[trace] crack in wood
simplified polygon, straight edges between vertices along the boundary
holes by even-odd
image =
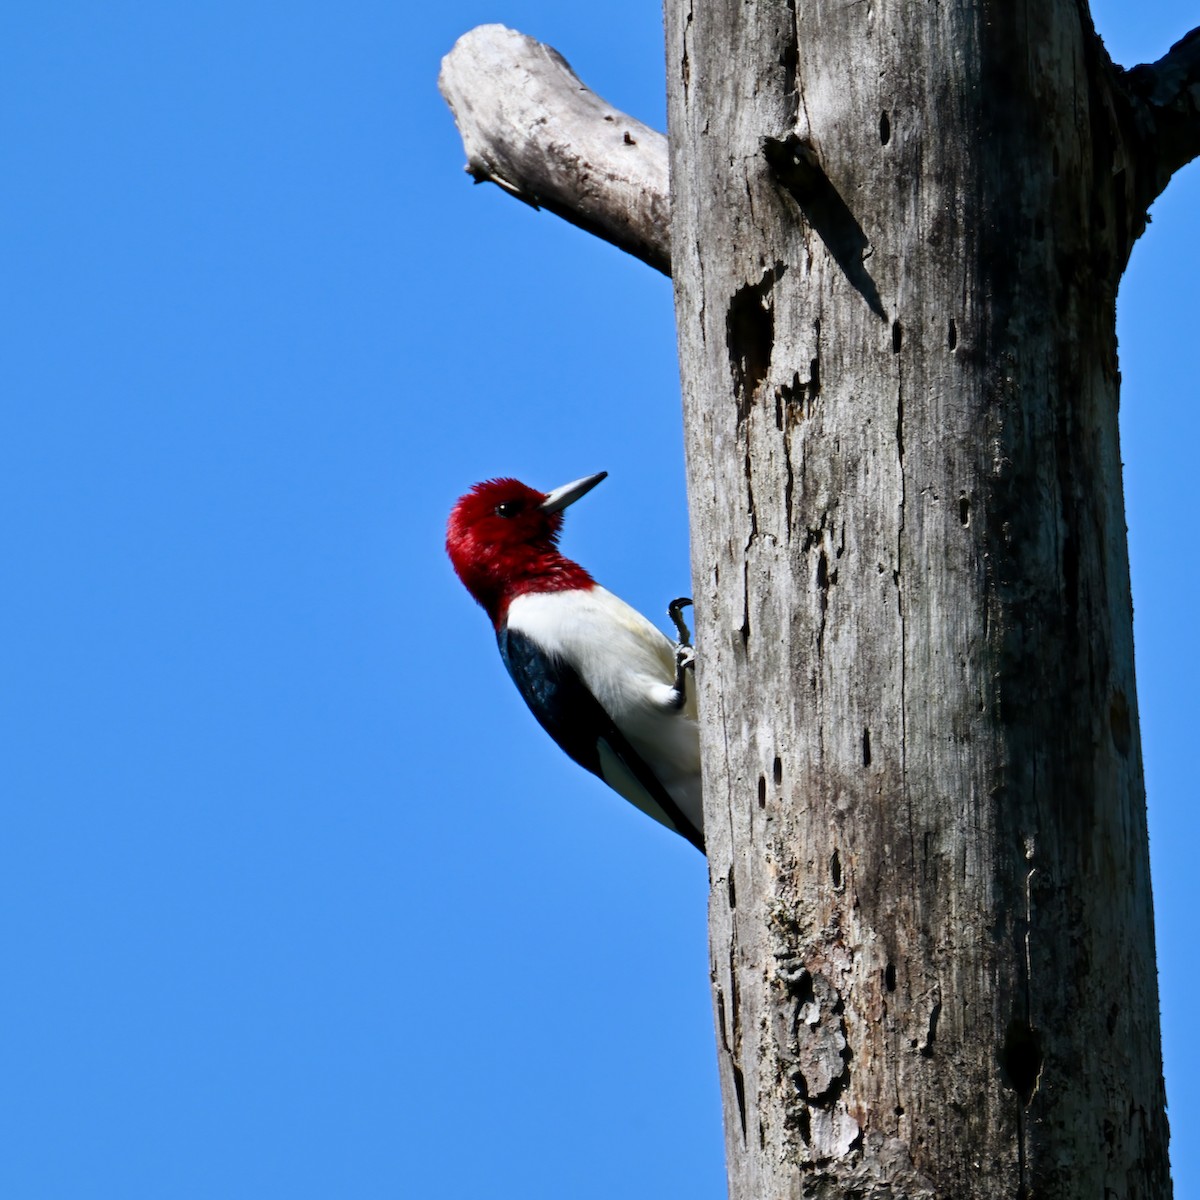
[[[733,1047],[730,1052],[730,1060],[738,1106],[743,1140],[745,1139],[747,1128],[747,1115],[744,1072],[740,1062],[742,1047],[740,1007],[736,958],[736,940],[729,945],[730,1008]]]
[[[751,633],[750,612],[749,561],[744,559],[743,564],[742,596],[743,604],[742,620],[739,630],[743,651],[747,649]]]
[[[793,125],[798,118],[799,93],[798,88],[799,40],[796,18],[796,0],[785,0],[785,9],[787,16],[787,23],[781,34],[779,61],[784,73],[782,89],[791,110]]]
[[[815,580],[819,593],[818,597],[820,609],[819,621],[817,633],[817,657],[822,658],[829,600],[830,580],[828,566],[828,557],[823,546],[819,553],[816,569]]]

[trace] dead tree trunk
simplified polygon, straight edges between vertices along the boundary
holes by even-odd
[[[705,759],[706,829],[712,876],[710,923],[732,1197],[1161,1197],[1169,1194],[1152,916],[1117,425],[1115,290],[1150,197],[1136,191],[1140,165],[1123,136],[1115,76],[1077,2],[971,5],[716,0],[667,5],[673,201],[672,250],[685,404]]]
[[[713,973],[732,1200],[935,1197],[1160,1198],[1170,1196],[1145,819],[1117,426],[1115,290],[1150,201],[1200,148],[1200,30],[1155,64],[1124,72],[1109,63],[1079,0],[970,5],[666,0],[672,191],[668,256],[652,137],[610,137],[627,119],[584,90],[559,57],[497,26],[474,31],[446,59],[441,84],[456,112],[470,106],[470,169],[613,240],[675,275],[685,407],[704,745]],[[521,115],[488,124],[508,103],[504,72],[521,80]]]

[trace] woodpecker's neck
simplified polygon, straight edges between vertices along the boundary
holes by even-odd
[[[501,555],[486,555],[458,572],[470,592],[486,611],[494,626],[499,628],[506,618],[509,606],[517,597],[525,594],[586,589],[594,587],[594,580],[586,570],[553,548],[524,546],[508,550]]]

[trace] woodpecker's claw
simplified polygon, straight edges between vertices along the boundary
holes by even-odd
[[[670,706],[681,710],[686,700],[686,672],[694,669],[695,661],[695,651],[693,647],[678,642],[675,647],[675,675],[673,685],[673,695],[670,701]]]
[[[678,633],[678,645],[682,647],[691,647],[691,636],[690,631],[682,616],[682,608],[693,605],[690,597],[680,597],[672,601],[668,607],[668,614]]]
[[[679,639],[675,646],[675,672],[674,687],[676,707],[682,708],[686,695],[686,671],[694,670],[696,654],[690,640],[691,634],[682,616],[682,609],[692,604],[691,598],[681,597],[672,601],[668,607],[668,614],[676,629]]]

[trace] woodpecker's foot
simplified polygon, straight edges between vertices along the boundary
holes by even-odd
[[[683,671],[694,670],[696,655],[695,648],[689,645],[677,644],[675,648],[676,684],[678,686],[683,677]]]
[[[686,671],[695,669],[695,650],[691,643],[690,631],[682,616],[682,608],[692,605],[692,599],[680,596],[668,605],[668,614],[678,634],[678,640],[675,645],[675,675],[673,687],[672,707],[682,709],[686,699]]]
[[[675,676],[673,686],[672,706],[677,709],[683,708],[686,698],[686,673],[690,670],[694,670],[695,658],[695,651],[693,647],[680,643],[675,646]]]
[[[681,597],[672,601],[668,607],[668,614],[677,631],[679,647],[691,647],[691,636],[690,631],[682,616],[682,609],[692,605],[692,600],[688,597]]]
[[[694,648],[677,643],[676,650],[676,676],[672,685],[671,696],[668,706],[675,709],[683,708],[685,702],[688,698],[688,672],[696,669],[696,653]]]

